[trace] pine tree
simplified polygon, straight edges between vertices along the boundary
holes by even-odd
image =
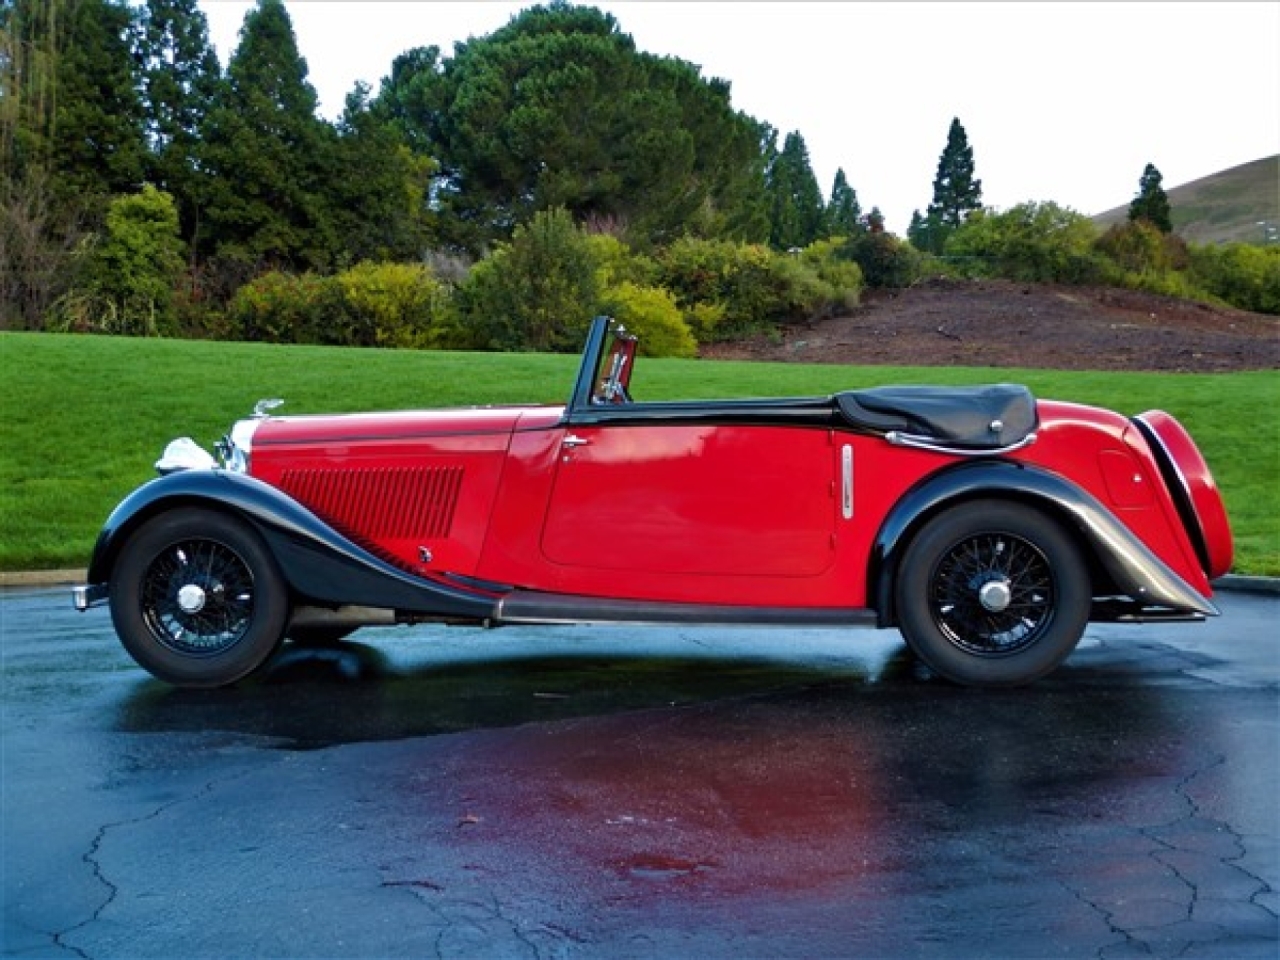
[[[1128,219],[1131,222],[1142,220],[1148,222],[1165,234],[1172,232],[1171,209],[1168,197],[1162,186],[1162,175],[1153,164],[1147,163],[1139,182],[1139,191],[1129,206]]]
[[[225,78],[206,121],[198,154],[204,177],[201,200],[208,228],[199,238],[206,252],[213,250],[251,272],[267,265],[322,270],[332,267],[343,245],[334,222],[332,191],[337,136],[333,128],[316,116],[317,94],[307,79],[307,64],[299,54],[290,19],[282,0],[262,0],[246,15],[237,48],[230,60]]]
[[[140,12],[136,56],[142,71],[142,91],[149,159],[149,181],[173,196],[183,220],[182,235],[190,241],[197,228],[197,176],[195,154],[202,127],[212,107],[220,85],[220,66],[208,38],[207,21],[194,0],[147,0]]]
[[[946,145],[941,155],[933,185],[933,199],[924,218],[925,230],[919,233],[928,245],[922,248],[939,255],[947,237],[964,222],[969,214],[981,208],[981,181],[974,177],[975,171],[973,153],[965,131],[957,117],[952,119]]]
[[[807,148],[799,131],[787,134],[782,150],[769,170],[766,188],[770,201],[770,245],[779,250],[787,250],[806,247],[817,239],[822,228],[825,210],[820,190],[811,168]]]
[[[838,168],[834,179],[830,197],[824,216],[824,232],[829,237],[850,236],[859,232],[862,212],[855,190],[848,184],[843,168]]]

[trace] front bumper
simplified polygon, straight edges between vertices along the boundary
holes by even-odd
[[[93,585],[80,585],[73,588],[72,596],[75,609],[82,612],[107,601],[109,590],[107,584],[95,584]]]

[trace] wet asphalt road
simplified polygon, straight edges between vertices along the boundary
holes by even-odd
[[[1226,593],[1223,619],[1200,625],[1094,627],[1064,668],[1030,689],[996,693],[963,690],[921,676],[894,633],[863,631],[404,628],[358,633],[338,650],[286,650],[262,679],[227,691],[180,692],[150,679],[116,645],[105,610],[76,615],[64,590],[0,592],[3,669],[3,954],[26,957],[1171,957],[1276,958],[1279,948],[1280,597]]]

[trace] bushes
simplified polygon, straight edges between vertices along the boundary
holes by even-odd
[[[598,297],[597,263],[587,237],[575,226],[567,212],[562,209],[538,213],[528,225],[516,228],[511,243],[501,245],[486,259],[475,265],[456,293],[461,341],[455,345],[500,350],[571,351],[579,350]]]
[[[1236,243],[1219,246],[1193,247],[1190,252],[1190,274],[1194,281],[1210,293],[1239,308],[1280,316],[1280,246],[1273,244],[1262,247]]]
[[[889,233],[881,232],[867,232],[851,238],[840,251],[840,257],[851,261],[857,265],[867,285],[874,288],[900,289],[909,286],[919,278],[922,260],[921,254],[912,246]]]
[[[763,246],[726,241],[683,238],[657,256],[657,282],[670,291],[687,316],[689,325],[705,338],[764,328],[770,325],[816,318],[856,303],[861,289],[861,273],[838,261],[834,246],[821,242],[798,256],[776,253]]]
[[[363,263],[330,278],[313,274],[293,275],[273,270],[239,288],[228,309],[228,320],[242,339],[270,342],[351,346],[418,347],[437,345],[447,314],[447,293],[425,265]]]
[[[643,355],[658,357],[695,357],[698,345],[673,297],[665,289],[637,285],[627,280],[607,292],[601,302],[601,312],[615,318],[629,331],[639,337],[639,350]]]
[[[106,214],[105,234],[78,250],[83,282],[63,296],[53,308],[53,329],[94,331],[117,334],[152,335],[177,333],[174,309],[174,290],[184,268],[184,245],[179,235],[179,218],[172,196],[149,185],[139,193],[113,199]]]
[[[1079,283],[1094,282],[1102,269],[1092,251],[1096,231],[1089,218],[1051,202],[1040,203],[1028,202],[999,213],[984,211],[976,212],[947,239],[944,251],[947,257],[965,258],[971,261],[967,273],[974,274],[973,266],[980,266],[979,275],[997,276],[1017,281]]]

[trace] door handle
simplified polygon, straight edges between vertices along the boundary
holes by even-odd
[[[567,447],[576,447],[589,444],[590,442],[588,439],[580,437],[574,434],[569,434],[563,439],[562,444]]]

